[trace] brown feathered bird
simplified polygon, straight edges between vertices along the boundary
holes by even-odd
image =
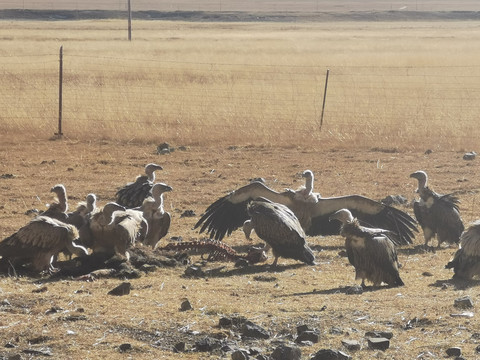
[[[145,175],[141,175],[137,177],[135,181],[127,184],[116,192],[116,202],[121,205],[127,208],[135,208],[141,206],[143,202],[146,198],[150,196],[151,192],[155,179],[155,170],[163,170],[162,166],[152,163],[150,163],[145,166]]]
[[[285,206],[281,204],[274,203],[266,199],[260,198],[250,202],[247,208],[248,215],[250,216],[251,224],[257,235],[271,247],[275,258],[272,266],[276,267],[279,257],[288,258],[301,261],[309,265],[315,265],[315,256],[306,241],[305,233],[297,218],[291,210]]]
[[[110,202],[92,216],[89,224],[91,236],[92,249],[94,253],[102,252],[112,255],[117,254],[124,257],[129,258],[128,249],[134,245],[141,235],[142,225],[147,225],[140,212],[130,213],[122,206],[116,203]]]
[[[437,193],[428,187],[428,177],[425,171],[416,171],[409,176],[418,180],[418,188],[416,191],[419,195],[421,199],[414,202],[414,213],[417,220],[423,230],[425,241],[425,248],[432,238],[437,237],[438,247],[444,242],[451,244],[458,244],[460,240],[460,236],[464,230],[464,226],[458,208],[459,201],[457,197],[451,194],[443,195]]]
[[[54,186],[49,190],[55,194],[55,201],[49,205],[48,209],[40,214],[42,216],[46,216],[62,221],[66,221],[68,216],[67,214],[68,208],[68,203],[66,190],[64,184],[58,184]]]
[[[446,266],[446,268],[453,268],[454,272],[454,278],[460,278],[470,280],[475,276],[480,276],[480,220],[477,220],[469,226],[467,230],[463,232],[460,238],[460,247],[456,252],[453,259]]]
[[[70,252],[78,256],[88,255],[87,250],[82,246],[78,245],[74,242],[78,237],[78,230],[74,226],[46,216],[38,216],[21,228],[15,233],[0,242],[0,255],[15,265],[18,264],[31,264],[34,270],[39,271],[56,271],[52,263],[54,258],[65,248]]]
[[[393,235],[391,231],[380,229],[367,228],[360,225],[357,219],[353,217],[350,211],[346,209],[341,209],[335,213],[329,218],[332,220],[339,220],[342,224],[340,233],[345,239],[345,246],[350,264],[355,267],[356,275],[356,279],[362,279],[362,287],[365,287],[365,280],[372,282],[374,286],[380,286],[382,282],[387,284],[392,287],[405,285],[399,275],[397,255],[395,245],[389,236]]]
[[[287,207],[295,214],[307,236],[313,236],[338,234],[340,230],[340,224],[336,222],[329,222],[329,216],[343,208],[349,209],[356,218],[364,225],[384,228],[395,233],[395,241],[399,244],[412,244],[414,236],[414,232],[418,231],[416,227],[416,221],[408,214],[398,209],[359,195],[354,195],[326,198],[322,197],[317,193],[313,193],[313,174],[310,170],[303,174],[306,180],[305,188],[299,191],[287,190],[283,192],[278,192],[257,181],[251,183],[235,190],[213,202],[205,211],[194,227],[200,228],[200,232],[206,232],[212,239],[221,240],[243,225],[249,218],[247,211],[248,203],[260,197],[264,198]]]
[[[148,224],[148,230],[145,238],[143,241],[144,244],[155,248],[158,242],[168,233],[171,222],[171,215],[164,210],[163,201],[163,194],[173,190],[171,187],[163,183],[157,183],[153,185],[151,192],[152,195],[144,200],[142,206],[136,209],[141,211]]]

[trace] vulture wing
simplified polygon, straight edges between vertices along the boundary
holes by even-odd
[[[377,227],[388,230],[396,234],[395,243],[404,245],[413,243],[414,233],[418,231],[416,227],[416,221],[409,215],[405,212],[395,208],[359,195],[352,195],[348,196],[325,198],[319,198],[317,203],[308,204],[312,207],[311,212],[311,225],[306,230],[307,235],[332,235],[340,233],[340,222],[329,222],[330,215],[343,208],[349,209],[354,217],[356,217],[362,225],[369,227]]]
[[[293,202],[293,192],[289,191],[282,193],[277,192],[271,189],[260,182],[253,182],[236,190],[219,199],[210,205],[206,210],[194,227],[195,229],[200,227],[200,233],[205,232],[212,238],[216,240],[221,240],[226,236],[230,236],[233,231],[242,226],[245,221],[250,218],[247,212],[247,204],[251,201],[257,198],[262,197],[274,202],[282,204],[290,207]]]
[[[116,202],[119,204],[128,208],[133,208],[138,207],[142,205],[144,199],[148,197],[152,188],[153,184],[148,178],[146,175],[137,177],[136,181],[129,183],[122,188],[117,191],[116,196]]]
[[[455,196],[448,194],[450,195],[444,195],[436,198],[430,209],[432,218],[435,223],[433,228],[436,229],[439,242],[458,243],[461,235],[464,230],[464,226],[459,213],[458,204],[458,200]]]

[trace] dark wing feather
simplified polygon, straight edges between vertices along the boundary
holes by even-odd
[[[458,206],[458,199],[451,195],[444,195],[435,199],[435,201],[430,210],[432,215],[439,242],[459,243],[461,234],[464,230],[464,226],[459,213]]]
[[[298,220],[291,210],[284,205],[259,201],[255,201],[249,209],[253,226],[257,235],[271,246],[275,255],[302,261],[310,265],[314,264],[315,257],[305,240],[305,234]]]
[[[340,229],[340,224],[337,222],[329,222],[330,215],[343,208],[349,209],[354,217],[356,217],[363,226],[376,227],[391,231],[397,234],[396,243],[405,245],[413,243],[414,233],[418,231],[416,227],[416,221],[409,215],[405,212],[398,209],[359,195],[352,195],[348,196],[325,198],[319,198],[318,202],[313,205],[311,225],[306,231],[307,235],[313,236],[318,235],[331,235],[338,234]]]
[[[287,205],[291,203],[291,197],[286,193],[279,193],[271,189],[259,182],[253,182],[238,189],[219,199],[210,205],[205,211],[194,227],[195,229],[200,227],[200,233],[205,232],[212,238],[216,240],[221,240],[226,236],[230,236],[232,232],[242,226],[249,217],[247,213],[247,204],[251,201],[260,197],[265,198],[277,203]]]
[[[383,282],[393,286],[400,286],[405,285],[399,275],[397,254],[394,243],[385,235],[373,237],[370,241],[366,241],[366,250],[371,258],[371,260],[375,262]]]
[[[138,176],[135,182],[129,183],[122,188],[117,191],[116,196],[116,202],[119,204],[128,208],[133,208],[138,207],[142,205],[144,199],[150,196],[151,190],[153,186],[153,182],[149,181],[147,176]]]
[[[148,232],[144,243],[153,247],[155,247],[160,240],[167,235],[171,222],[171,216],[167,211],[159,218],[154,218],[148,219]]]

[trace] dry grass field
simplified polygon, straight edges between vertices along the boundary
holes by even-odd
[[[477,22],[313,23],[222,23],[138,22],[135,27],[135,42],[125,43],[124,22],[112,21],[46,22],[0,22],[3,37],[0,61],[11,78],[5,79],[2,106],[9,112],[0,116],[0,238],[6,238],[32,218],[26,212],[34,208],[42,210],[52,201],[51,186],[59,182],[65,184],[72,208],[89,193],[96,193],[100,206],[113,199],[117,189],[141,173],[145,164],[153,161],[165,167],[156,177],[175,189],[166,195],[166,208],[173,216],[170,232],[160,245],[167,244],[173,236],[188,240],[203,237],[192,227],[206,207],[219,197],[259,176],[271,187],[278,190],[302,186],[301,171],[311,169],[316,175],[315,188],[325,197],[358,193],[379,200],[389,195],[404,195],[411,201],[417,184],[407,176],[419,168],[428,172],[433,187],[440,193],[457,193],[461,200],[461,211],[465,225],[480,216],[478,197],[480,185],[478,160],[463,161],[463,152],[477,149],[478,139],[477,123],[467,121],[442,121],[426,110],[428,123],[414,120],[404,123],[373,117],[363,126],[347,115],[341,124],[326,124],[325,131],[318,132],[307,116],[298,116],[299,130],[270,128],[268,120],[261,123],[254,116],[261,106],[235,104],[228,109],[218,100],[203,104],[202,113],[183,104],[181,115],[191,121],[174,123],[178,108],[167,110],[166,126],[154,121],[160,114],[154,108],[143,122],[116,122],[118,103],[109,103],[107,94],[122,93],[127,75],[137,84],[130,90],[141,101],[143,87],[177,86],[185,91],[200,91],[186,85],[191,68],[184,59],[195,59],[195,63],[235,64],[236,76],[250,63],[276,67],[320,65],[398,67],[475,65],[479,50],[472,45],[480,35]],[[477,358],[476,348],[480,343],[480,328],[478,318],[478,281],[460,283],[451,281],[452,272],[444,267],[456,250],[447,247],[434,252],[422,251],[423,237],[419,232],[413,245],[398,249],[404,287],[370,289],[356,296],[345,293],[355,282],[353,268],[341,254],[344,240],[338,236],[308,238],[318,261],[313,267],[280,258],[278,269],[270,269],[271,257],[265,263],[237,269],[232,262],[205,262],[197,255],[190,255],[188,264],[159,267],[134,279],[108,278],[85,282],[72,277],[24,276],[0,276],[0,357],[69,359],[231,359],[231,352],[220,349],[225,345],[268,357],[280,343],[294,344],[298,325],[307,325],[320,333],[319,342],[301,347],[302,359],[308,359],[320,349],[341,349],[356,359],[436,359],[446,357],[446,349],[459,346],[465,359]],[[62,44],[78,63],[93,71],[86,87],[82,79],[70,78],[69,96],[77,100],[77,108],[66,111],[65,137],[54,138],[56,109],[34,103],[37,88],[53,95],[46,102],[56,104],[56,50]],[[243,317],[269,330],[270,339],[243,339],[237,327],[219,327],[219,319]],[[369,331],[392,332],[389,350],[369,350],[365,334]],[[102,63],[93,69],[89,57],[119,60],[124,57],[140,65],[138,71],[118,70]],[[242,254],[250,244],[240,230],[224,240]],[[453,306],[455,299],[469,294],[475,303],[470,315]],[[106,293],[123,281],[132,282],[131,294],[117,297]],[[35,54],[52,54],[42,69],[24,59]],[[185,268],[196,263],[208,274],[204,277],[184,277]],[[203,91],[219,90],[232,71],[204,81],[215,86]],[[155,56],[175,64],[169,70],[153,62],[147,67],[141,59]],[[177,149],[168,155],[157,155],[156,146],[165,141]],[[341,343],[348,338],[360,342],[361,350],[346,350]],[[88,120],[92,110],[111,117],[103,123]],[[93,92],[91,85],[112,76],[107,88]],[[287,118],[295,114],[296,108],[288,104],[278,112]],[[216,344],[211,351],[200,351],[206,337]],[[152,83],[146,71],[161,72],[161,81]],[[234,76],[228,86],[250,87]],[[185,297],[192,304],[193,310],[179,311]],[[22,78],[24,87],[8,87],[12,80]],[[174,345],[185,342],[185,351],[173,352]],[[187,210],[194,210],[196,217],[180,217]],[[470,110],[475,99],[465,98],[465,107]],[[478,74],[465,74],[465,81],[474,80]],[[146,114],[128,113],[135,119]],[[51,75],[37,79],[38,72]],[[429,105],[444,106],[440,100]],[[411,206],[401,208],[412,214]]]

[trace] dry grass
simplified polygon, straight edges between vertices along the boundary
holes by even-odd
[[[0,58],[5,76],[13,84],[1,91],[3,102],[1,130],[12,134],[21,129],[42,137],[50,136],[56,129],[58,113],[58,48],[64,46],[64,89],[63,132],[71,139],[81,139],[97,138],[137,141],[168,140],[187,144],[234,143],[244,145],[258,143],[290,147],[295,145],[359,147],[387,146],[405,149],[440,149],[471,150],[476,144],[478,102],[478,78],[480,70],[475,62],[479,52],[471,45],[480,35],[474,22],[309,23],[195,23],[138,21],[134,23],[133,42],[126,41],[125,23],[121,21],[90,21],[60,22],[1,22],[6,37]],[[326,68],[331,69],[323,130],[318,130]]]
[[[424,242],[420,233],[413,246],[400,249],[401,275],[406,285],[401,288],[372,291],[359,295],[345,295],[345,288],[355,283],[353,269],[339,253],[344,242],[339,236],[309,239],[319,264],[312,267],[281,259],[278,271],[270,271],[268,266],[260,264],[246,269],[237,269],[230,263],[210,263],[204,269],[225,267],[206,279],[183,278],[184,267],[162,268],[131,281],[134,290],[127,296],[114,298],[105,294],[122,280],[104,279],[88,283],[67,278],[51,282],[46,279],[4,277],[0,279],[1,298],[9,301],[0,306],[3,343],[12,342],[17,348],[3,349],[1,353],[16,354],[26,349],[50,348],[54,358],[82,359],[132,357],[145,359],[172,358],[210,359],[230,358],[230,354],[190,352],[175,355],[170,349],[176,342],[185,341],[189,350],[200,339],[206,336],[237,341],[240,347],[258,347],[267,355],[277,346],[272,340],[242,341],[234,334],[217,326],[220,317],[243,316],[268,329],[277,340],[288,341],[296,336],[296,325],[307,324],[321,332],[320,343],[302,348],[303,359],[322,348],[342,348],[341,340],[349,338],[361,341],[362,350],[351,353],[355,359],[385,359],[442,358],[449,346],[460,346],[466,358],[473,358],[478,341],[474,334],[478,332],[476,306],[477,282],[457,287],[449,280],[453,273],[443,268],[454,252],[453,248],[430,253],[419,251],[418,246]],[[43,209],[51,199],[50,186],[58,182],[65,183],[72,206],[90,192],[98,194],[100,206],[113,198],[116,189],[140,173],[145,162],[158,162],[165,168],[157,177],[175,188],[167,197],[167,210],[174,214],[170,236],[181,236],[186,240],[200,236],[191,229],[197,218],[179,218],[182,212],[191,208],[199,215],[214,199],[258,176],[264,177],[270,186],[279,190],[285,187],[297,188],[302,182],[300,172],[309,167],[317,174],[316,189],[326,196],[360,193],[379,200],[389,194],[402,194],[411,199],[416,185],[407,175],[416,169],[426,169],[435,188],[443,193],[460,191],[463,218],[467,223],[478,216],[478,162],[464,162],[458,152],[434,152],[427,156],[420,152],[348,151],[336,149],[321,152],[300,148],[286,150],[274,147],[240,147],[235,150],[220,146],[210,148],[194,147],[165,156],[155,155],[155,146],[109,142],[33,141],[17,145],[14,140],[3,137],[0,146],[0,174],[15,174],[13,179],[0,178],[1,238],[9,235],[30,219],[23,213],[30,208]],[[392,331],[391,348],[386,353],[367,349],[364,333],[373,330]],[[469,294],[475,301],[474,317],[470,319],[450,317],[461,311],[453,307],[454,299]],[[240,230],[225,241],[242,252],[246,243]],[[184,297],[189,299],[195,309],[185,312],[178,311]],[[118,346],[129,342],[134,349],[120,356]],[[406,331],[407,321],[420,318],[418,325]],[[67,316],[85,316],[87,320],[69,321]],[[274,278],[272,282],[255,280],[257,275]],[[334,326],[344,332],[339,335],[331,332]],[[57,313],[46,314],[53,307],[61,308]],[[32,292],[45,286],[46,292]],[[192,262],[201,260],[193,255]]]

